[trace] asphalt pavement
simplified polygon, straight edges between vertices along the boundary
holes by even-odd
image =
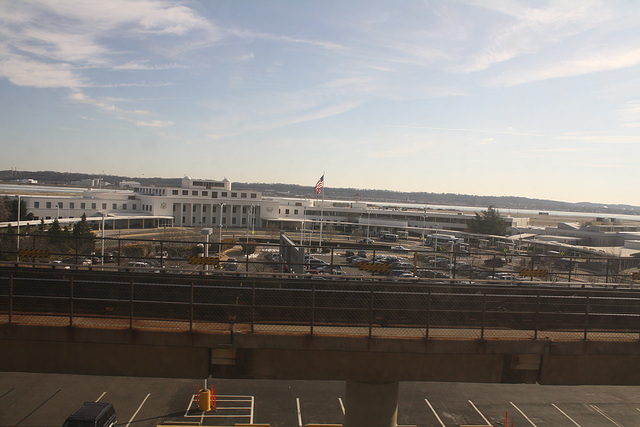
[[[268,423],[274,427],[298,427],[313,423],[342,423],[344,415],[344,401],[345,383],[341,381],[207,380],[207,387],[215,387],[216,411],[201,412],[194,399],[205,385],[205,380],[84,376],[61,374],[45,374],[6,372],[0,374],[0,426],[61,426],[67,416],[85,401],[100,401],[115,404],[119,427],[151,427],[170,422],[190,423],[211,426],[233,425],[237,423]],[[459,383],[402,382],[400,386],[398,424],[407,426],[432,427],[471,425],[505,426],[507,419],[510,426],[636,426],[640,425],[640,386],[556,386]]]

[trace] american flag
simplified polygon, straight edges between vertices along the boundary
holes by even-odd
[[[315,190],[316,194],[321,194],[323,186],[324,186],[324,175],[322,175],[320,179],[318,181],[315,187]]]

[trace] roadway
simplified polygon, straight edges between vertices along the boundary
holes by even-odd
[[[196,410],[193,400],[197,387],[205,385],[203,380],[85,376],[58,374],[41,374],[6,372],[0,374],[0,426],[61,426],[66,417],[84,401],[101,401],[115,404],[119,427],[151,427],[168,422],[195,423],[208,426],[232,425],[236,423],[269,423],[273,427],[298,427],[313,423],[342,423],[344,412],[344,382],[338,381],[215,380],[218,411],[205,413]],[[459,426],[463,424],[505,426],[505,416],[513,426],[555,426],[560,425],[585,427],[610,425],[624,427],[640,425],[640,386],[558,386],[457,383],[411,382],[400,384],[398,425],[425,427]]]

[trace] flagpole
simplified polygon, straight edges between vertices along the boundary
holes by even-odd
[[[323,170],[322,180],[323,178],[323,185],[321,189],[322,193],[321,215],[320,227],[319,246],[320,247],[322,246],[322,242],[323,222],[323,217],[324,199],[325,190],[324,192],[325,185],[324,180],[325,173]]]

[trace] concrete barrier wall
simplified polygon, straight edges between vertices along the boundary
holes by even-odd
[[[83,328],[1,325],[0,330],[0,371],[49,372],[83,374],[189,378],[223,377],[232,378],[347,380],[356,381],[419,381],[566,384],[603,384],[640,385],[640,342],[550,342],[545,340],[497,341],[481,340],[409,340],[357,338],[318,336],[291,336],[260,334],[217,334],[124,330],[103,330]]]

